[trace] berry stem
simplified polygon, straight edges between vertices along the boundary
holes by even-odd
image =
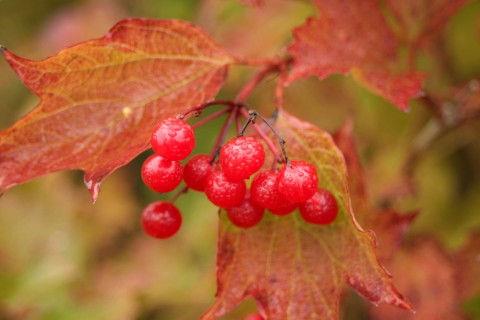
[[[273,64],[264,67],[259,71],[245,84],[237,95],[234,100],[237,103],[241,103],[245,101],[252,93],[259,84],[271,73],[277,70],[278,66],[279,65]]]
[[[230,100],[212,100],[214,101],[207,102],[197,106],[191,108],[184,113],[178,116],[180,119],[184,119],[184,118],[189,116],[192,114],[196,115],[194,116],[199,116],[203,111],[205,109],[211,106],[218,105],[222,105],[227,106],[232,108],[237,106],[238,105],[234,102]]]
[[[209,122],[218,118],[224,114],[232,110],[232,107],[226,107],[209,115],[192,125],[193,128],[197,128],[202,126]]]
[[[248,111],[244,108],[241,108],[240,111],[244,117],[248,119],[247,122],[241,132],[242,136],[248,125],[252,124],[254,128],[257,132],[265,141],[270,149],[281,163],[282,158],[285,163],[289,162],[285,146],[286,142],[268,121],[257,112],[253,110]],[[281,158],[278,151],[274,144],[271,140],[254,120],[258,117],[263,121],[276,137],[281,149],[282,157]]]
[[[177,192],[170,198],[169,202],[174,203],[175,203],[178,198],[182,195],[188,192],[189,188],[186,186],[185,186]]]
[[[230,113],[223,125],[217,138],[211,153],[212,163],[215,162],[216,159],[220,151],[221,146],[222,146],[224,141],[233,121],[237,115],[238,106],[233,107],[235,108],[230,109]]]

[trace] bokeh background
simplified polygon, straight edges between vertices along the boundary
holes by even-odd
[[[140,230],[139,215],[145,204],[165,196],[152,193],[143,186],[139,177],[139,168],[148,151],[108,178],[103,184],[97,204],[92,204],[80,172],[63,172],[52,174],[14,188],[0,198],[0,319],[196,319],[213,302],[215,290],[215,264],[217,212],[199,193],[190,192],[179,199],[178,205],[184,213],[184,225],[177,236],[167,241],[156,241],[145,236]],[[44,58],[71,44],[103,35],[115,22],[125,17],[177,18],[191,21],[202,26],[219,42],[235,54],[253,57],[267,57],[283,52],[291,36],[290,30],[316,12],[308,1],[270,0],[263,9],[247,7],[235,0],[0,0],[0,42],[19,55],[34,59]],[[380,203],[388,185],[395,181],[408,151],[432,117],[431,111],[419,101],[413,102],[410,113],[403,113],[363,88],[348,77],[334,76],[324,81],[309,79],[300,81],[287,90],[287,110],[333,132],[347,119],[353,119],[361,158],[366,167],[370,192]],[[452,251],[461,246],[472,232],[480,227],[480,122],[472,121],[438,139],[425,153],[414,169],[418,194],[395,201],[395,207],[407,211],[417,209],[421,211],[408,234],[410,238],[427,235]],[[450,20],[441,36],[440,45],[424,51],[418,62],[419,69],[428,72],[427,90],[439,96],[448,96],[452,86],[460,85],[480,76],[480,1],[470,1]],[[0,63],[0,128],[5,128],[34,107],[38,100],[22,84],[2,59]],[[272,80],[261,85],[249,102],[266,115],[272,110]],[[250,68],[234,67],[220,96],[231,97],[252,72]],[[219,123],[198,129],[198,152],[208,152]],[[365,303],[353,298],[344,308],[345,318],[368,319]],[[471,316],[480,318],[480,300],[477,296],[464,306]],[[255,307],[248,301],[226,319],[240,319]]]

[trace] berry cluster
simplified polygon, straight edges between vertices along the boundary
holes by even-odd
[[[204,154],[194,155],[184,166],[179,162],[189,156],[195,146],[194,129],[182,119],[170,118],[160,123],[151,136],[151,144],[155,154],[146,159],[141,170],[142,179],[147,186],[157,192],[169,192],[175,189],[183,179],[187,188],[205,193],[208,199],[217,206],[225,209],[231,222],[240,228],[250,228],[261,222],[266,208],[273,214],[281,216],[289,214],[298,208],[304,220],[314,224],[329,224],[334,220],[338,212],[337,201],[329,191],[317,188],[318,182],[317,174],[314,166],[304,161],[284,161],[280,169],[262,170],[265,160],[265,153],[262,143],[255,137],[241,135],[230,140],[213,156]],[[146,233],[157,238],[167,238],[175,234],[181,226],[182,218],[178,209],[170,202],[158,201],[147,206],[143,212],[142,223]],[[253,174],[249,190],[246,182]]]

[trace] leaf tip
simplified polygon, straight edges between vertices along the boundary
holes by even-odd
[[[88,176],[85,176],[84,179],[84,183],[86,186],[91,195],[92,199],[92,202],[95,203],[98,197],[99,192],[100,188],[100,181],[99,181],[92,179],[86,177]]]

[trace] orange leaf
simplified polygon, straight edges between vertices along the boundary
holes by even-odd
[[[320,18],[311,18],[303,25],[294,30],[294,41],[289,48],[289,52],[294,57],[293,67],[285,83],[285,86],[297,79],[308,76],[315,75],[323,79],[334,73],[346,74],[350,73],[373,91],[390,101],[402,110],[408,109],[408,101],[420,94],[423,76],[415,72],[398,73],[394,71],[392,63],[396,58],[398,44],[394,34],[389,28],[375,0],[336,1],[326,0],[317,0],[316,3],[320,13]]]
[[[216,94],[224,81],[227,66],[233,59],[202,31],[187,22],[168,20],[127,19],[114,26],[107,35],[99,39],[88,41],[64,50],[52,57],[42,61],[32,61],[17,56],[5,49],[4,54],[8,62],[28,87],[40,97],[41,101],[35,109],[8,129],[0,133],[0,191],[50,172],[66,169],[81,169],[85,171],[85,182],[95,199],[102,179],[116,169],[126,164],[141,152],[149,147],[149,136],[154,126],[159,120],[182,112],[193,106],[209,100]]]
[[[316,165],[321,185],[331,191],[339,202],[340,212],[335,222],[328,226],[318,226],[306,223],[295,213],[282,218],[268,214],[258,226],[247,230],[240,230],[228,222],[223,213],[221,215],[217,269],[218,290],[216,302],[202,319],[214,319],[228,312],[248,296],[252,296],[258,301],[265,312],[268,319],[338,319],[340,297],[347,283],[373,303],[387,303],[409,309],[408,305],[394,288],[388,275],[378,262],[374,252],[371,235],[363,230],[355,221],[350,202],[345,162],[341,153],[337,148],[329,134],[310,124],[303,122],[282,111],[276,121],[276,128],[286,140],[291,158],[307,160]]]

